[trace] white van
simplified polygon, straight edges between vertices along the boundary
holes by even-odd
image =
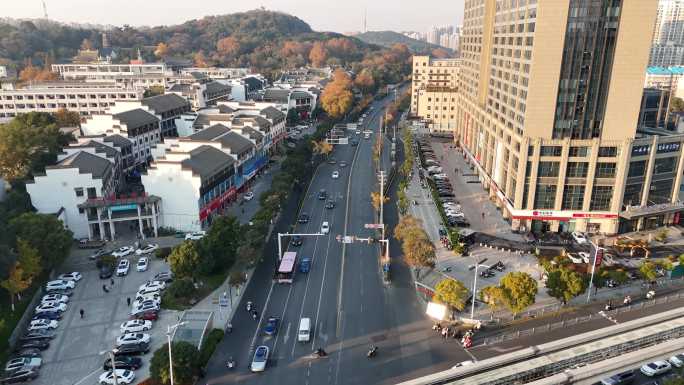
[[[300,320],[298,332],[298,342],[309,342],[310,340],[311,326],[311,322],[310,318],[301,318]]]

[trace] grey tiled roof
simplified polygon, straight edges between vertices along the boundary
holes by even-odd
[[[192,140],[203,141],[215,141],[221,143],[221,145],[230,149],[231,153],[236,154],[241,154],[255,147],[251,141],[236,133],[226,126],[219,124],[215,124],[191,135],[187,137]]]
[[[251,127],[245,125],[242,129],[244,133],[246,133],[250,138],[258,143],[262,141],[264,137],[264,135],[260,132]]]
[[[159,114],[173,110],[185,107],[189,107],[190,105],[189,101],[182,97],[176,94],[171,93],[169,94],[160,95],[147,98],[145,98],[140,102],[144,105],[147,106],[156,113]]]
[[[83,151],[79,151],[65,158],[55,165],[46,167],[46,169],[58,169],[75,168],[79,169],[79,172],[83,174],[88,173],[92,174],[93,178],[101,178],[110,172],[112,165],[108,160],[93,154]]]
[[[230,132],[230,128],[220,124],[216,124],[195,133],[187,137],[190,139],[201,141],[211,141],[222,135],[224,135],[229,132]]]
[[[91,141],[81,143],[81,144],[70,145],[68,148],[94,148],[96,152],[100,153],[104,153],[108,157],[116,157],[119,152],[120,151],[113,147],[94,140],[89,140]]]
[[[255,90],[262,89],[264,85],[262,81],[257,78],[252,76],[249,76],[242,79],[245,83],[246,84],[249,91],[253,91]]]
[[[227,85],[215,81],[207,83],[206,88],[207,93],[220,93],[218,92],[230,93],[231,91],[231,87]]]
[[[271,101],[275,101],[281,103],[288,103],[289,101],[290,90],[274,88],[264,90],[264,100]]]
[[[154,115],[142,109],[139,108],[119,113],[113,115],[114,118],[120,121],[124,124],[129,128],[135,128],[145,126],[145,125],[159,122],[159,119]]]
[[[208,145],[203,145],[190,152],[190,157],[182,161],[182,165],[190,168],[194,172],[200,175],[201,179],[206,179],[221,172],[235,163],[234,159],[229,155],[220,150]]]
[[[260,111],[260,114],[265,116],[269,119],[273,120],[275,122],[286,117],[286,115],[277,109],[271,106],[265,108]]]
[[[118,134],[114,134],[112,135],[106,136],[103,140],[106,142],[110,142],[115,146],[119,147],[120,148],[126,147],[132,145],[132,143],[129,139]]]

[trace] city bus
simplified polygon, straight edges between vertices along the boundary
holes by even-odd
[[[293,281],[296,260],[297,256],[297,252],[285,252],[280,262],[278,269],[276,273],[275,280],[279,283],[292,283]]]

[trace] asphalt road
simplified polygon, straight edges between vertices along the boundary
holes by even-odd
[[[393,383],[447,368],[470,357],[454,340],[443,341],[430,329],[431,323],[424,315],[424,306],[418,302],[409,272],[405,265],[394,259],[392,263],[392,284],[384,286],[378,263],[378,245],[364,243],[344,244],[336,242],[335,235],[344,234],[367,238],[372,232],[364,228],[364,224],[374,222],[374,212],[370,202],[370,192],[378,189],[372,158],[372,144],[378,131],[379,117],[389,99],[376,102],[364,124],[375,132],[368,141],[351,133],[350,137],[359,139],[359,146],[337,145],[332,155],[338,162],[334,165],[326,163],[319,166],[306,194],[301,211],[310,215],[308,224],[297,224],[295,231],[301,233],[317,233],[323,221],[329,221],[331,229],[329,235],[305,237],[303,246],[288,249],[313,258],[312,270],[307,274],[297,272],[294,284],[271,284],[275,265],[263,262],[257,269],[233,320],[233,332],[222,341],[208,366],[204,384],[244,383],[257,384],[324,384]],[[266,372],[252,374],[249,369],[255,346],[268,345],[271,353]],[[299,320],[303,317],[311,317],[313,326],[311,343],[298,343],[296,337]],[[265,335],[263,328],[268,316],[280,317],[280,327],[275,337]],[[320,189],[325,189],[337,205],[329,211],[316,196]],[[256,322],[244,309],[250,299],[255,305],[260,317]],[[309,357],[318,346],[329,352],[329,357],[317,359]],[[393,205],[388,205],[385,213],[387,222],[397,222]],[[378,355],[371,359],[366,358],[366,352],[371,344],[379,346]],[[237,361],[238,367],[229,371],[224,364],[230,356]],[[399,255],[398,245],[391,241],[390,248],[392,255]],[[340,171],[340,179],[331,179],[334,170]],[[339,167],[341,160],[347,161],[348,167]],[[294,220],[297,213],[285,213]]]

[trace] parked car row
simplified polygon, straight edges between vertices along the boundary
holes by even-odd
[[[430,179],[438,200],[444,209],[448,227],[468,227],[470,224],[461,210],[460,204],[456,199],[451,182],[441,166],[439,161],[434,154],[430,144],[427,140],[419,139],[415,145],[414,150],[419,152],[422,157],[424,169],[419,170],[419,175],[421,179],[421,186],[427,188],[426,179]]]
[[[17,383],[30,381],[38,377],[40,368],[42,364],[42,351],[48,348],[52,339],[56,336],[55,331],[58,327],[63,314],[67,309],[70,298],[76,285],[82,278],[82,274],[78,272],[70,272],[59,275],[55,280],[50,281],[45,284],[45,293],[40,302],[34,309],[34,315],[29,322],[25,334],[20,337],[20,342],[5,366],[3,375],[0,379],[0,383]]]

